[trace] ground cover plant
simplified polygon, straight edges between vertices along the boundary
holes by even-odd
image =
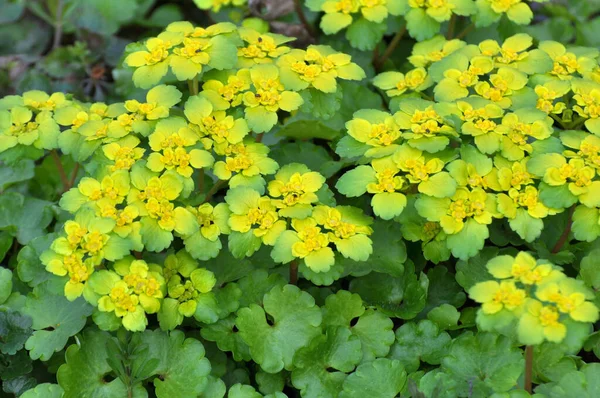
[[[590,1],[416,0],[196,1],[49,1],[1,0],[0,32],[32,31],[27,40],[1,44],[5,61],[0,68],[0,241],[0,377],[4,394],[26,397],[542,397],[599,396],[600,180],[600,69],[596,17],[600,4]]]

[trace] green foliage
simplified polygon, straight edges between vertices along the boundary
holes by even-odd
[[[0,205],[0,377],[3,394],[26,397],[332,397],[529,397],[598,396],[600,253],[600,97],[599,5],[589,1],[487,0],[314,0],[298,1],[196,0],[188,3],[150,0],[0,0]]]

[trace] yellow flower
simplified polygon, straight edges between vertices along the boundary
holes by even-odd
[[[285,217],[299,218],[304,218],[310,215],[312,203],[318,202],[317,192],[322,187],[325,182],[325,178],[319,173],[310,171],[306,166],[302,164],[293,163],[285,166],[280,169],[275,176],[275,180],[268,183],[268,194],[274,198],[282,198],[273,200],[274,205],[279,208],[279,214]]]
[[[109,171],[114,172],[120,170],[130,170],[133,165],[144,156],[145,149],[138,147],[140,140],[134,136],[126,136],[120,140],[112,143],[107,144],[102,147],[103,152],[106,158],[110,160],[112,164],[109,167]]]
[[[83,177],[76,188],[72,188],[63,195],[59,203],[61,207],[74,214],[81,206],[88,205],[96,206],[98,201],[103,199],[114,204],[119,204],[123,202],[128,194],[130,189],[130,183],[129,174],[125,171],[118,171],[110,175],[105,176],[101,181],[88,177]]]
[[[154,172],[160,172],[165,169],[169,170],[173,169],[180,175],[186,178],[191,177],[194,169],[199,169],[212,166],[214,159],[210,153],[203,149],[192,148],[198,141],[198,137],[187,125],[184,119],[177,118],[163,120],[157,124],[155,131],[150,135],[149,140],[150,147],[154,152],[149,155],[147,163],[147,167]]]
[[[541,219],[551,215],[556,214],[558,210],[548,208],[540,201],[538,190],[533,186],[529,185],[520,190],[513,188],[509,189],[508,195],[501,193],[497,195],[498,205],[498,210],[509,219],[514,219],[517,215],[517,210],[521,208],[525,209],[530,216],[537,219]]]
[[[482,304],[481,309],[483,313],[488,315],[495,314],[504,309],[511,311],[516,311],[525,303],[526,295],[525,290],[517,288],[514,282],[510,281],[502,281],[499,283],[495,281],[487,281],[478,283],[469,289],[469,297],[475,301]]]
[[[206,97],[214,106],[216,110],[224,110],[230,107],[235,107],[241,104],[243,99],[243,93],[249,90],[251,85],[250,70],[246,69],[240,69],[236,74],[228,75],[225,82],[217,80],[208,80],[202,85],[203,90],[200,95]]]
[[[566,47],[560,43],[552,41],[544,41],[539,44],[539,49],[547,53],[554,63],[552,71],[550,71],[550,75],[562,80],[569,80],[573,78],[575,74],[588,75],[597,64],[594,58],[597,54],[590,57],[586,56],[579,56],[572,52],[568,51]]]
[[[148,265],[144,260],[133,260],[130,256],[119,261],[114,264],[115,271],[121,276],[131,293],[137,295],[140,304],[146,313],[150,314],[158,312],[160,305],[160,301],[164,296],[165,281],[162,275],[160,266],[156,265]]]
[[[85,288],[85,285],[94,271],[94,264],[91,258],[84,260],[84,254],[79,251],[68,254],[63,256],[51,251],[47,251],[42,254],[41,259],[44,264],[47,271],[53,274],[61,276],[67,275],[69,279],[64,287],[64,293],[68,300],[72,301],[81,296]]]
[[[243,100],[245,107],[245,114],[249,127],[256,132],[268,132],[278,121],[277,111],[282,110],[289,112],[293,111],[299,108],[305,102],[298,93],[286,90],[286,88],[281,82],[279,78],[279,69],[274,65],[264,64],[253,67],[250,73],[254,91],[248,91],[244,93]]]
[[[455,195],[450,199],[446,199],[448,205],[447,210],[445,215],[441,216],[439,220],[442,227],[447,234],[455,234],[461,231],[464,227],[466,221],[471,218],[480,224],[491,224],[492,220],[492,216],[496,213],[496,201],[494,196],[479,188],[471,190],[461,187],[456,190]]]
[[[570,83],[567,81],[550,81],[545,83],[542,85],[536,85],[534,89],[538,99],[536,103],[536,108],[548,114],[561,114],[566,109],[566,105],[563,101],[555,102],[556,99],[563,98],[570,90]]]
[[[540,344],[545,340],[556,343],[560,343],[565,338],[567,331],[566,326],[560,322],[560,314],[555,306],[545,306],[540,302],[533,299],[529,299],[526,305],[526,312],[521,316],[518,326],[518,335],[521,343],[529,345]]]
[[[596,85],[592,85],[574,84],[573,90],[575,94],[573,98],[577,103],[577,105],[573,106],[573,110],[582,117],[586,118],[585,126],[587,127],[589,131],[597,135],[600,135],[600,86]]]
[[[359,142],[365,144],[370,148],[365,151],[365,156],[376,158],[383,157],[392,154],[398,147],[399,142],[402,136],[402,132],[398,120],[397,114],[392,116],[388,113],[376,110],[366,109],[355,112],[352,119],[346,123],[346,128],[350,137]]]
[[[322,232],[314,219],[309,217],[302,220],[293,219],[291,224],[296,232],[297,240],[291,247],[291,252],[294,257],[304,259],[306,266],[316,272],[326,272],[335,262],[333,250],[328,246],[329,242],[328,235]]]
[[[596,172],[600,171],[600,137],[592,135],[586,134],[583,135],[584,138],[579,137],[575,137],[572,139],[565,133],[560,137],[563,138],[563,142],[567,147],[572,148],[564,152],[565,157],[570,158],[576,158],[583,159],[586,165],[594,168]]]
[[[280,218],[277,212],[277,208],[270,197],[261,197],[259,193],[249,188],[231,188],[226,197],[226,200],[230,207],[232,214],[229,219],[229,225],[232,231],[243,233],[252,231],[253,235],[261,239],[264,244],[270,245],[274,245],[278,237],[286,228],[286,222]]]
[[[249,68],[256,64],[272,63],[282,55],[290,51],[289,47],[282,45],[295,39],[278,34],[268,33],[262,34],[250,28],[240,27],[238,31],[242,40],[246,43],[245,47],[238,48],[238,68]]]
[[[528,58],[529,54],[526,50],[533,45],[533,40],[531,36],[521,33],[507,38],[501,46],[494,40],[483,40],[478,46],[483,56],[493,56],[496,63],[499,64],[508,66]]]
[[[376,87],[386,91],[386,94],[390,97],[400,96],[409,90],[418,92],[423,91],[431,86],[433,82],[429,76],[425,68],[420,67],[409,71],[405,74],[398,72],[384,72],[378,75],[374,78],[373,83]]]
[[[339,206],[335,208],[324,206],[316,206],[313,211],[312,217],[329,232],[328,239],[336,245],[336,249],[345,257],[358,261],[366,261],[372,252],[372,240],[368,237],[373,231],[370,226],[372,219],[364,215],[360,209],[347,206]]]
[[[555,282],[545,284],[536,291],[536,295],[538,299],[555,304],[560,313],[568,314],[571,319],[580,322],[596,322],[599,318],[598,309],[593,303],[585,300],[595,299],[595,295],[586,288],[581,281],[570,278],[564,278]]]
[[[492,74],[489,79],[489,82],[480,82],[475,85],[475,90],[480,96],[493,102],[503,108],[508,108],[512,105],[512,101],[509,97],[516,91],[522,89],[527,84],[528,78],[526,74],[512,68],[502,67],[498,69],[497,74]]]
[[[464,47],[466,43],[457,39],[447,41],[444,36],[438,35],[428,40],[417,42],[413,47],[411,56],[408,57],[409,62],[416,67],[422,67],[424,68],[430,65],[431,63],[439,61],[456,51]]]
[[[230,186],[245,185],[251,185],[258,177],[275,173],[278,167],[277,163],[268,157],[269,149],[266,145],[249,141],[233,144],[229,144],[225,142],[221,145],[215,145],[215,153],[225,156],[225,160],[215,162],[214,167],[214,173],[220,180],[230,180]]]
[[[362,80],[365,76],[364,71],[356,64],[351,62],[351,58],[349,55],[337,52],[329,46],[321,45],[310,45],[306,51],[302,50],[293,50],[288,54],[284,55],[278,60],[277,64],[280,69],[281,80],[286,87],[295,90],[302,90],[309,87],[313,87],[318,90],[327,93],[332,93],[337,91],[337,85],[336,78],[351,80]]]
[[[560,271],[555,269],[551,264],[542,261],[537,262],[533,256],[526,252],[519,252],[516,257],[505,255],[495,257],[486,264],[487,269],[495,278],[502,279],[513,278],[515,282],[520,282],[526,285],[541,285],[549,281],[560,279],[566,277]]]

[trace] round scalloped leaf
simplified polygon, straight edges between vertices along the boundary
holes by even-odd
[[[233,315],[227,318],[222,319],[213,324],[205,326],[201,328],[201,334],[204,339],[215,342],[221,351],[232,352],[233,358],[237,361],[250,361],[252,357],[251,357],[249,348],[236,330],[235,319],[236,317]]]
[[[69,338],[77,333],[85,326],[87,319],[93,312],[93,308],[81,297],[73,301],[69,301],[62,295],[57,295],[49,292],[44,284],[37,287],[28,295],[23,312],[33,319],[33,334],[27,341],[25,346],[30,352],[31,358],[46,361],[51,358],[54,353],[64,348]]]
[[[346,327],[340,326],[327,327],[326,335],[320,335],[313,339],[309,345],[298,350],[294,359],[294,369],[292,373],[292,382],[295,387],[301,390],[301,395],[308,397],[328,397],[335,398],[340,390],[346,377],[345,372],[351,372],[360,361],[362,356],[360,340]]]
[[[0,311],[0,352],[4,354],[13,355],[18,351],[22,349],[25,343],[32,333],[32,320],[30,317],[15,311],[9,310],[5,311]]]
[[[364,363],[359,366],[354,373],[350,374],[343,383],[343,389],[339,395],[340,398],[371,397],[387,397],[392,398],[397,396],[403,388],[407,379],[407,375],[400,361],[384,358],[380,358],[373,361]]]
[[[320,309],[315,305],[314,298],[294,285],[275,286],[267,295],[265,295],[263,302],[264,309],[254,304],[239,310],[236,322],[241,337],[249,346],[252,357],[262,368],[265,372],[276,373],[285,368],[290,370],[294,355],[298,349],[308,344],[312,338],[320,333],[320,327],[322,318]]]
[[[63,397],[63,390],[58,384],[43,383],[38,385],[34,388],[26,391],[19,397],[24,398],[59,398]]]
[[[66,363],[60,366],[57,375],[58,382],[64,391],[64,398],[72,398],[90,396],[105,398],[127,396],[127,387],[120,378],[115,378],[112,369],[107,360],[109,354],[107,347],[109,340],[114,339],[109,333],[91,329],[83,332],[79,337],[79,344],[74,344],[68,347],[65,355]],[[144,396],[145,392],[141,384],[137,384],[134,389],[138,397]]]
[[[400,361],[408,372],[413,372],[419,369],[420,361],[426,362],[433,365],[439,364],[449,348],[449,345],[452,339],[446,332],[441,332],[436,324],[429,320],[422,320],[418,323],[411,322],[403,325],[395,331],[396,340],[391,350],[390,357]]]
[[[522,351],[514,346],[509,338],[489,333],[480,333],[474,336],[470,331],[463,334],[453,341],[449,353],[442,360],[442,370],[453,377],[456,382],[458,396],[489,396],[494,393],[506,392],[515,386],[524,369],[524,360]]]

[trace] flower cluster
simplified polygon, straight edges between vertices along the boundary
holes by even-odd
[[[480,282],[471,287],[469,291],[470,298],[482,305],[477,314],[477,322],[480,329],[510,332],[515,326],[520,343],[528,345],[540,344],[544,341],[559,343],[565,339],[569,327],[573,327],[578,323],[593,323],[599,319],[598,308],[590,301],[596,296],[581,281],[568,277],[558,268],[545,260],[537,260],[526,252],[521,252],[515,257],[507,255],[498,256],[489,261],[486,266],[488,271],[496,280]]]
[[[599,86],[598,49],[569,49],[556,42],[542,42],[534,50],[532,38],[525,34],[517,34],[500,43],[488,40],[474,46],[457,40],[448,41],[439,36],[416,46],[409,60],[415,68],[405,73],[384,72],[375,77],[373,84],[388,95],[390,112],[360,109],[346,125],[348,134],[339,141],[336,152],[344,157],[360,157],[360,165],[346,172],[335,185],[341,194],[351,197],[373,194],[371,204],[376,215],[384,219],[396,218],[400,223],[417,223],[428,231],[421,234],[407,232],[404,238],[422,242],[424,247],[435,241],[437,250],[424,250],[427,259],[437,262],[447,260],[450,255],[463,259],[474,256],[483,246],[494,219],[506,219],[511,229],[527,242],[532,242],[539,237],[544,227],[544,219],[576,205],[573,229],[579,239],[591,241],[599,236],[600,181],[597,177],[599,153],[597,134]]]
[[[230,251],[238,258],[252,255],[262,245],[273,246],[273,257],[282,264],[296,259],[313,272],[327,272],[335,262],[333,248],[344,257],[364,262],[372,252],[370,236],[372,219],[353,207],[337,206],[323,176],[298,163],[281,167],[269,155],[269,147],[259,140],[277,124],[283,112],[296,111],[314,96],[340,95],[339,79],[361,80],[366,73],[346,55],[326,46],[310,46],[305,50],[291,50],[286,44],[290,38],[223,23],[199,29],[186,22],[171,23],[159,36],[131,46],[124,63],[134,68],[134,84],[149,89],[144,100],[130,100],[117,104],[82,103],[58,94],[48,95],[38,91],[7,97],[0,102],[0,130],[3,156],[40,158],[46,149],[72,156],[74,160],[92,165],[74,187],[65,191],[58,204],[71,215],[59,236],[41,256],[47,271],[64,278],[64,294],[71,302],[82,296],[97,308],[94,320],[104,329],[122,324],[128,330],[141,331],[147,326],[146,314],[157,314],[162,328],[171,330],[195,313],[199,302],[206,299],[217,281],[211,272],[199,267],[199,262],[215,258],[222,248],[222,239],[228,239]],[[144,262],[144,252],[161,252],[173,246],[175,238],[181,239],[186,249],[168,256],[163,265]],[[170,70],[178,80],[188,80],[191,94],[181,106],[182,92],[173,85],[158,84]],[[209,199],[221,188],[230,187],[223,203],[209,203]],[[217,178],[210,193],[203,190],[209,173]]]
[[[461,16],[470,18],[476,27],[486,27],[498,21],[504,16],[513,23],[520,25],[527,25],[533,20],[533,13],[528,3],[534,2],[541,3],[548,0],[306,0],[305,4],[313,12],[323,12],[320,22],[320,26],[323,32],[328,35],[335,34],[348,27],[346,36],[352,45],[361,49],[372,49],[379,39],[372,40],[365,44],[365,39],[357,39],[361,35],[367,36],[371,35],[380,39],[385,32],[385,23],[389,17],[403,16],[406,22],[406,28],[411,37],[419,41],[430,39],[439,32],[442,24]]]
[[[347,37],[359,33],[362,28],[366,25],[373,27],[376,31],[387,22],[388,16],[393,15],[400,15],[401,11],[401,2],[392,0],[307,0],[306,5],[309,9],[315,12],[325,12],[320,23],[320,27],[324,33],[329,35],[334,34],[348,27]]]

